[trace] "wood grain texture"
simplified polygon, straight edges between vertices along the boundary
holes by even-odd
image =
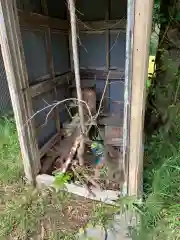
[[[143,165],[143,151],[142,147],[143,141],[143,133],[145,102],[146,84],[146,80],[148,76],[148,57],[150,37],[152,21],[153,0],[145,0],[147,1],[135,0],[135,15],[134,30],[133,37],[134,35],[133,46],[132,85],[131,106],[130,131],[130,141],[129,164],[129,182],[128,191],[129,195],[134,195],[138,196],[141,192]]]
[[[31,99],[27,91],[23,93],[23,89],[29,89],[27,72],[23,50],[21,37],[17,10],[16,6],[15,1],[11,0],[0,0],[0,15],[1,19],[0,38],[1,47],[7,78],[10,93],[18,135],[20,144],[24,167],[25,175],[29,183],[34,183],[36,175],[39,173],[40,167],[40,158],[35,135],[33,123],[31,120],[27,125],[27,121],[32,114],[32,106]]]
[[[55,87],[60,87],[62,85],[67,84],[68,86],[69,81],[71,81],[74,76],[73,73],[69,72],[60,76],[52,78],[49,79],[36,84],[29,87],[29,95],[30,93],[31,97],[35,97],[43,93],[50,91]]]

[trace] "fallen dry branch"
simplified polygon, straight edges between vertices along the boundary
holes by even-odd
[[[99,184],[94,180],[93,181],[92,177],[88,176],[87,174],[83,174],[83,175],[87,180],[89,182],[95,187],[100,190],[101,188]]]
[[[78,172],[85,178],[87,182],[91,183],[92,185],[98,189],[101,189],[100,185],[94,180],[92,175],[90,176],[88,175],[86,170],[82,167],[78,165],[77,166],[77,161],[75,161],[73,165],[74,169],[76,167]]]
[[[66,161],[64,166],[62,170],[62,173],[65,173],[66,172],[68,167],[72,161],[75,154],[80,143],[80,138],[78,137],[75,141],[71,150],[67,159],[67,161]]]
[[[65,173],[67,170],[72,161],[75,154],[80,143],[80,139],[81,140],[79,136],[75,139],[75,140],[73,145],[70,151],[66,161],[64,164],[62,169],[58,169],[53,172],[55,173],[60,172]]]
[[[84,136],[82,134],[80,138],[80,143],[77,151],[78,161],[79,159],[79,164],[80,166],[84,166],[84,158],[85,144]]]
[[[76,171],[75,167],[72,166],[72,170],[74,174],[83,186],[84,184],[85,186],[85,187],[88,191],[89,193],[95,197],[96,196],[88,186],[88,184],[84,181],[86,180],[83,180],[78,172],[79,171]]]

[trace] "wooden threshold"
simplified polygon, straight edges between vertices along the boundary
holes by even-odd
[[[87,198],[97,201],[100,201],[106,203],[106,204],[115,205],[115,201],[119,199],[120,192],[111,190],[101,190],[94,188],[92,188],[92,192],[96,195],[95,196],[89,193],[89,192],[85,187],[77,185],[78,184],[72,183],[66,183],[65,185],[66,187],[62,189],[64,191],[81,196]],[[37,187],[41,189],[42,188],[53,187],[53,183],[55,179],[55,177],[50,175],[45,174],[41,174],[36,177],[36,181]]]

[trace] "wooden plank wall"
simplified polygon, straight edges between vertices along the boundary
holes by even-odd
[[[63,13],[59,15],[57,10],[55,14],[52,10],[57,8],[52,5],[52,1],[48,0],[38,0],[31,4],[31,1],[26,1],[26,5],[23,0],[17,0],[19,21],[21,29],[22,40],[24,45],[24,51],[28,76],[28,82],[24,88],[23,86],[23,92],[29,96],[29,104],[32,106],[35,102],[34,100],[43,94],[47,93],[51,93],[54,100],[58,99],[58,91],[61,92],[61,88],[68,85],[73,78],[73,68],[71,63],[64,73],[60,68],[63,64],[63,61],[58,68],[55,62],[55,56],[53,52],[53,46],[52,41],[55,36],[57,41],[58,35],[66,36],[68,37],[69,28],[68,15]],[[81,33],[88,36],[105,33],[106,50],[105,59],[105,68],[101,69],[91,69],[91,72],[98,70],[104,70],[100,73],[103,75],[105,71],[107,73],[110,67],[110,41],[111,31],[118,34],[121,31],[125,31],[126,23],[126,19],[122,18],[121,20],[113,18],[111,11],[111,0],[106,0],[106,2],[102,1],[103,7],[105,7],[105,13],[104,17],[100,19],[95,17],[94,19],[86,18],[86,13],[84,19],[78,18],[77,22],[80,36]],[[32,72],[29,66],[37,61],[36,57],[34,57],[34,61],[29,61],[28,56],[33,55],[29,48],[27,44],[27,39],[33,38],[35,32],[43,37],[39,40],[39,49],[37,49],[37,54],[42,55],[41,51],[44,44],[46,49],[46,55],[44,56],[40,56],[36,55],[39,60],[42,57],[42,61],[38,60],[42,67],[42,72],[37,74],[35,73],[35,67]],[[42,146],[40,145],[41,151],[41,156],[45,153],[50,146],[54,143],[55,138],[60,133],[61,121],[58,107],[53,113],[51,120],[54,119],[56,123],[56,131],[54,136]],[[39,135],[41,131],[41,126],[32,122],[33,128],[37,127],[36,131],[36,135]],[[67,43],[67,52],[69,56],[71,52],[70,48],[71,44]],[[116,77],[119,71],[112,71],[112,75]],[[77,6],[82,6],[83,1],[77,1]],[[47,67],[48,71],[46,71],[44,62],[47,57]],[[91,3],[92,13],[94,7],[92,1],[88,1]],[[66,5],[66,1],[60,1],[62,2]],[[59,9],[63,6],[58,5]],[[36,70],[39,70],[37,66],[36,65]],[[97,2],[93,0],[94,4]],[[65,11],[67,14],[67,9]],[[121,76],[121,71],[119,73]],[[37,139],[35,141],[37,144]],[[43,40],[45,43],[42,43]]]
[[[29,80],[29,88],[24,90],[27,91],[31,97],[34,111],[35,112],[48,105],[46,104],[51,104],[59,99],[58,93],[58,89],[62,88],[62,90],[66,84],[66,89],[73,76],[71,72],[69,60],[68,35],[68,24],[66,19],[67,15],[64,15],[64,10],[66,11],[65,1],[61,1],[55,7],[49,0],[37,1],[33,4],[29,1],[18,0],[17,2],[19,19],[24,49]],[[48,119],[45,126],[43,125],[42,118],[46,121],[45,113],[47,115],[50,110],[39,113],[35,120],[36,134],[39,147],[41,152],[41,156],[45,153],[54,141],[54,136],[59,136],[61,127],[60,112],[61,107],[56,107]],[[56,129],[54,129],[54,120],[56,125]],[[58,6],[60,9],[57,11]],[[32,41],[34,41],[34,46],[32,42]],[[44,135],[45,131],[47,135]],[[37,41],[39,42],[37,46]]]
[[[17,10],[13,0],[1,0],[0,3],[1,27],[0,32],[0,41],[7,78],[11,99],[18,133],[24,167],[25,175],[29,183],[35,183],[35,177],[38,173],[40,169],[40,158],[34,131],[34,126],[32,121],[28,122],[28,121],[32,114],[32,106],[30,97],[27,91],[23,91],[29,87],[27,74],[25,61],[22,49],[22,43],[20,35],[20,28],[18,23],[18,19]]]
[[[104,110],[106,114],[115,110],[116,112],[123,111],[124,72],[125,66],[125,56],[126,26],[127,4],[126,0],[121,1],[120,6],[118,0],[101,0],[97,2],[96,0],[89,1],[77,0],[76,2],[78,27],[79,31],[79,50],[81,74],[82,85],[86,86],[96,86],[97,96],[97,100],[101,100],[99,98],[102,94],[108,71],[111,70],[109,78],[110,83],[108,85],[104,102]],[[114,92],[115,86],[120,90],[115,92],[115,96],[109,96]]]

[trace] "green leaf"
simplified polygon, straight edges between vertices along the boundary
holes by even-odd
[[[71,181],[71,176],[72,178],[71,174],[63,173],[59,173],[55,175],[55,179],[53,183],[54,187],[57,188],[63,187],[65,183],[67,183],[70,179]]]
[[[151,85],[151,83],[150,79],[147,79],[146,84],[146,88],[149,89]]]

